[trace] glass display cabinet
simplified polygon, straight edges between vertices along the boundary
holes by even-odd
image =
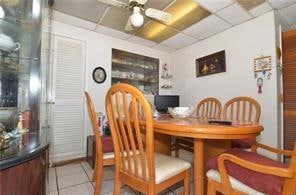
[[[17,124],[21,121],[23,128],[32,131],[39,131],[40,113],[40,97],[42,85],[41,80],[41,60],[40,60],[42,16],[46,1],[40,0],[25,0],[27,1],[17,0],[10,1],[8,0],[0,1],[0,122],[5,127],[5,131],[10,131],[17,128]]]
[[[128,52],[115,49],[112,49],[112,80],[111,78],[112,85],[119,82],[124,83],[130,84],[136,87],[140,90],[145,94],[150,95],[155,95],[159,93],[159,59],[149,57],[141,55]]]

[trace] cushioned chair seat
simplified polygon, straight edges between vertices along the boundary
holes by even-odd
[[[112,138],[111,136],[104,136],[106,137],[101,137],[102,142],[103,152],[104,153],[114,152],[114,150]]]
[[[156,184],[158,184],[178,174],[191,167],[191,164],[188,162],[181,159],[175,158],[170,156],[157,153],[155,153],[154,156],[155,176]],[[142,176],[141,161],[140,163],[141,159],[142,158],[138,157],[139,174],[140,178]],[[132,171],[133,169],[133,160],[132,162]],[[147,172],[148,174],[148,169]]]
[[[242,183],[254,189],[259,192],[261,192],[264,194],[268,194],[277,195],[281,194],[283,187],[284,183],[284,179],[280,177],[261,173],[250,170],[242,167],[238,165],[231,162],[226,162],[225,164],[228,174]],[[245,160],[259,164],[277,167],[286,168],[289,166],[282,163],[268,158],[258,154],[237,149],[232,149],[226,152],[227,153],[232,154],[236,156]],[[218,156],[208,161],[207,166],[212,169],[218,170]],[[235,186],[232,187],[235,188]]]
[[[248,186],[236,179],[231,176],[230,177],[231,186],[235,189],[239,191],[244,192],[250,195],[266,195],[262,193],[257,191],[254,189]],[[213,169],[211,169],[206,173],[207,177],[211,179],[220,183],[221,182],[221,178],[219,172]]]

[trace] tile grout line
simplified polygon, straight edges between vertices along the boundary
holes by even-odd
[[[57,175],[57,171],[56,167],[54,167],[55,173],[56,184],[58,195],[60,194],[59,189],[58,180]]]
[[[70,188],[76,186],[83,184],[89,183],[89,181],[85,182],[82,183],[76,184],[62,188],[60,189],[62,190]]]
[[[95,187],[92,180],[87,173],[85,168],[84,167],[81,162],[79,163],[82,168],[84,171],[86,175],[89,180],[89,181],[91,184],[94,190]],[[91,170],[92,170],[92,169],[91,168]]]

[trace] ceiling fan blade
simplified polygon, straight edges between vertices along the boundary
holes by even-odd
[[[130,31],[134,30],[134,29],[131,22],[131,18],[130,16],[126,24],[125,29],[126,31]]]
[[[139,4],[143,5],[146,4],[147,0],[129,0],[131,1],[135,1]]]
[[[127,9],[129,8],[129,5],[128,5],[117,0],[97,0],[98,2],[113,6]]]
[[[145,14],[147,16],[157,20],[161,21],[165,23],[167,23],[171,20],[172,16],[170,13],[155,9],[151,8],[147,8],[149,9],[146,9]]]

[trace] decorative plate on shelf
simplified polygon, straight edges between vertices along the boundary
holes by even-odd
[[[106,71],[101,67],[96,67],[93,71],[92,77],[93,75],[93,80],[97,83],[103,83],[105,81],[107,76],[106,75]]]

